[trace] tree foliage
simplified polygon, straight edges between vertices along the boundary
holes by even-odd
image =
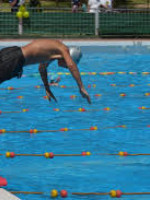
[[[127,8],[128,4],[130,4],[130,0],[113,0],[113,7],[116,8]]]

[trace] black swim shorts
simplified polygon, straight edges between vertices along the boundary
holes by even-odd
[[[0,83],[1,83],[14,77],[20,78],[22,74],[23,70],[23,68],[22,70],[25,60],[25,59],[22,52],[21,48],[16,46],[12,46],[14,47],[3,48],[5,49],[0,50]]]

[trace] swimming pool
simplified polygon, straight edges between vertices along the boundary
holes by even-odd
[[[128,44],[124,42],[123,44],[107,44],[85,46],[85,43],[81,44],[83,53],[83,57],[79,65],[83,81],[92,99],[92,103],[90,106],[80,95],[75,82],[66,69],[58,68],[56,61],[49,68],[50,73],[57,73],[61,77],[61,81],[58,87],[52,86],[52,90],[59,103],[51,102],[44,98],[45,93],[38,71],[37,64],[24,69],[24,76],[20,79],[14,79],[4,83],[0,86],[1,90],[0,98],[1,100],[0,109],[2,112],[0,115],[0,130],[6,129],[6,133],[0,134],[1,150],[0,175],[8,179],[8,186],[5,188],[10,191],[28,191],[43,192],[43,194],[26,195],[24,194],[16,194],[23,200],[31,199],[34,200],[46,200],[50,199],[50,191],[54,189],[59,190],[67,190],[68,194],[67,199],[86,199],[90,200],[105,199],[111,199],[109,195],[100,196],[92,195],[88,195],[82,196],[72,195],[73,192],[108,192],[113,189],[125,192],[150,192],[150,177],[149,172],[150,160],[148,155],[134,156],[130,156],[108,155],[111,154],[117,154],[121,151],[131,154],[141,153],[146,154],[150,153],[149,119],[150,115],[150,79],[149,66],[150,57],[149,56],[150,46],[142,44]],[[56,156],[52,159],[47,159],[43,156],[17,156],[10,158],[5,157],[5,152],[14,152],[17,154],[43,154],[46,152],[52,152],[55,154],[73,154],[73,156]],[[149,195],[123,195],[122,199],[149,199]],[[82,152],[91,152],[90,156],[74,156],[74,154],[82,154]],[[42,131],[35,134],[31,134],[31,129]],[[96,130],[92,130],[94,126]],[[58,199],[62,199],[59,195]]]

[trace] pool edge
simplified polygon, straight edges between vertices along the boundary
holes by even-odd
[[[58,39],[65,43],[67,45],[71,45],[88,46],[109,46],[125,46],[130,45],[128,46],[137,45],[143,45],[145,46],[150,45],[150,39]],[[33,40],[31,39],[0,39],[0,46],[10,46],[17,45],[22,46],[27,44],[31,42]]]

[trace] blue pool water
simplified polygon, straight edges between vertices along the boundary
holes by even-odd
[[[17,153],[42,154],[46,152],[52,152],[55,154],[79,154],[84,151],[92,152],[91,156],[55,157],[52,159],[47,159],[43,157],[29,157],[17,156],[11,159],[1,156],[0,169],[0,175],[4,177],[8,180],[8,186],[5,188],[10,191],[40,191],[45,193],[42,195],[25,195],[21,194],[16,195],[23,200],[46,200],[50,199],[49,194],[52,189],[60,190],[64,189],[68,191],[68,199],[72,200],[85,199],[89,200],[110,199],[109,195],[103,196],[78,196],[72,195],[72,192],[108,192],[113,189],[119,189],[125,192],[150,192],[150,160],[149,156],[129,156],[125,157],[106,155],[102,153],[117,153],[120,151],[126,151],[129,153],[150,153],[150,128],[146,126],[150,125],[150,110],[148,109],[143,110],[138,108],[143,106],[150,108],[150,97],[144,94],[150,92],[150,75],[145,75],[141,72],[149,72],[150,52],[149,46],[137,46],[101,46],[81,47],[83,52],[83,57],[79,65],[80,72],[87,72],[81,76],[85,86],[91,97],[92,103],[90,106],[80,95],[76,84],[71,75],[66,74],[67,70],[58,67],[55,61],[49,68],[49,72],[54,73],[62,72],[60,85],[66,86],[66,88],[60,87],[51,87],[53,92],[59,103],[49,102],[43,98],[45,92],[40,78],[38,74],[38,65],[30,66],[24,69],[24,76],[20,79],[13,79],[0,85],[0,97],[1,101],[0,108],[2,112],[0,116],[0,129],[5,129],[9,131],[21,131],[33,129],[43,130],[43,132],[35,134],[25,133],[10,133],[0,134],[0,153],[3,154],[8,151]],[[139,196],[141,195],[129,196],[124,195],[121,199],[149,199],[149,195]],[[71,131],[61,132],[48,132],[45,130],[58,130],[65,127]],[[116,72],[115,74],[109,75],[100,75],[99,72]],[[88,129],[93,126],[97,126],[98,130],[91,131],[78,129]],[[20,111],[23,109],[29,109],[28,112],[13,113],[13,111]],[[87,112],[79,112],[78,108],[85,108]],[[11,90],[7,90],[8,85],[17,89]],[[89,75],[88,72],[97,72],[95,75]],[[42,86],[39,90],[34,87],[38,85]],[[108,112],[103,109],[107,107],[111,108]],[[116,127],[124,124],[127,128]],[[70,98],[71,95],[77,95],[75,99]],[[55,108],[61,109],[58,112],[54,111]],[[128,72],[139,72],[133,75]],[[23,99],[18,99],[17,96],[23,96]],[[96,98],[95,94],[102,94]],[[120,94],[127,94],[121,98]],[[134,87],[129,87],[130,84],[134,84]],[[8,111],[12,111],[12,113],[4,113]],[[127,72],[124,74],[117,72]],[[117,84],[113,87],[111,84]]]

